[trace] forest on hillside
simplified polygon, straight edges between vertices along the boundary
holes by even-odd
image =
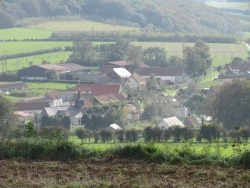
[[[135,26],[142,28],[146,28],[173,33],[194,33],[203,34],[210,33],[237,34],[241,32],[240,22],[232,15],[221,12],[214,8],[205,5],[205,4],[192,0],[164,0],[160,1],[156,0],[147,0],[143,1],[139,0],[62,0],[21,0],[17,1],[13,0],[2,0],[0,3],[0,28],[6,28],[16,26],[19,21],[28,18],[40,18],[38,17],[52,18],[60,16],[77,17],[81,16],[85,19],[91,19],[96,21],[105,22],[116,24]]]

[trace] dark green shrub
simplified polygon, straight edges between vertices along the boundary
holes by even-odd
[[[239,156],[239,165],[240,165],[246,168],[250,169],[250,151],[247,151],[245,152]]]

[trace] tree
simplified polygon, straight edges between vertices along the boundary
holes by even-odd
[[[224,127],[231,129],[236,127],[240,127],[246,125],[250,126],[250,104],[250,86],[248,82],[239,80],[233,80],[233,81],[222,86],[221,87],[219,91],[214,97],[211,103],[210,109],[213,117],[216,120],[222,123],[223,123]]]
[[[71,121],[69,117],[68,116],[64,116],[64,118],[63,116],[61,120],[62,122],[62,126],[66,128],[66,129],[70,129],[71,128],[70,124],[71,126]]]
[[[164,48],[156,47],[151,47],[147,49],[146,49],[143,54],[143,59],[145,63],[146,64],[152,66],[167,66],[167,53],[165,49]]]
[[[78,128],[80,129],[77,129],[75,133],[78,138],[81,139],[81,143],[83,143],[83,140],[86,139],[87,136],[86,131],[86,130],[82,128]]]
[[[199,112],[200,109],[204,106],[206,101],[205,102],[205,97],[202,95],[193,95],[192,97],[188,99],[185,103],[185,106],[189,108],[191,111],[195,111]]]
[[[158,85],[155,75],[150,75],[150,76],[146,81],[146,88],[149,90],[156,90],[158,86]]]
[[[171,56],[168,61],[168,65],[171,66],[184,66],[184,64],[183,59],[177,56]]]
[[[13,118],[13,108],[12,104],[9,100],[2,96],[0,96],[0,137],[3,137],[7,136],[8,132],[11,128],[11,125],[15,122],[12,122]]]
[[[210,57],[210,49],[208,45],[203,41],[199,40],[197,40],[194,46],[195,47],[185,47],[183,51],[185,66],[186,64],[186,71],[188,74],[192,74],[195,78],[195,76],[204,75],[206,74],[206,70],[210,67],[212,63],[212,59]]]

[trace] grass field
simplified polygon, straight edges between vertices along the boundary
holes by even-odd
[[[229,60],[236,56],[243,57],[241,58],[246,58],[247,56],[247,50],[245,44],[231,44],[213,43],[209,43],[210,48],[210,52],[213,59],[213,65],[215,66],[224,65],[224,64],[229,62]],[[154,47],[158,46],[166,49],[167,51],[167,55],[168,57],[173,56],[178,56],[182,57],[183,56],[182,52],[184,47],[187,46],[194,46],[194,43],[174,43],[154,42],[136,42],[133,44],[140,45],[144,48],[153,47]]]
[[[3,66],[4,67],[0,66],[0,72],[2,71],[2,67],[4,72],[9,71],[16,71],[23,68],[27,67],[31,65],[35,65],[42,64],[42,62],[46,60],[47,61],[53,64],[56,64],[61,62],[65,62],[69,57],[72,52],[67,52],[63,51],[61,52],[51,53],[40,55],[35,56],[31,56],[20,58],[10,59],[6,60],[7,64],[6,63],[7,67],[5,65]],[[30,63],[31,62],[33,63]]]
[[[57,47],[61,47],[64,49],[65,46],[72,46],[72,42],[25,42],[21,41],[23,42],[1,42],[1,50],[0,55],[11,54],[22,53],[35,51],[49,49]]]
[[[48,31],[39,29],[27,28],[12,28],[8,29],[0,29],[0,39],[3,40],[16,40],[33,39],[46,39],[51,37],[52,31]]]
[[[56,31],[136,31],[140,28],[132,27],[117,25],[107,24],[96,22],[84,20],[82,21],[51,21],[43,22],[39,24],[30,26],[30,28],[45,29],[45,30]]]
[[[218,8],[236,9],[239,10],[250,10],[250,2],[214,2],[210,1],[212,2],[206,2],[207,5]]]

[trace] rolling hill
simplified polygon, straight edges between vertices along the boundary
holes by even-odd
[[[224,13],[219,10],[196,1],[192,0],[143,0],[145,1],[137,0],[70,0],[66,1],[54,0],[24,0],[20,1],[8,0],[2,0],[0,3],[0,28],[12,27],[17,24],[21,20],[29,18],[48,18],[62,16],[65,18],[82,16],[82,18],[122,25],[136,26],[144,29],[153,31],[154,30],[172,33],[182,33],[215,34],[219,33],[228,34],[237,34],[241,32],[241,26],[239,21],[232,15]]]

